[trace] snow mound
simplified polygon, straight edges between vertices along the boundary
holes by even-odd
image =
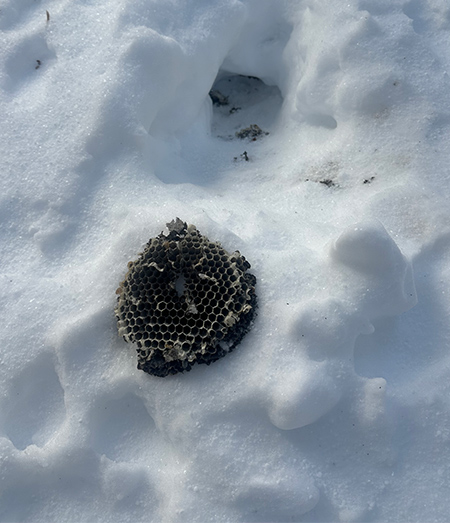
[[[280,374],[272,390],[268,406],[269,416],[274,425],[282,429],[293,429],[308,425],[318,420],[338,403],[354,374],[353,355],[356,339],[361,334],[371,334],[374,330],[372,323],[378,316],[394,316],[402,313],[415,305],[417,301],[411,266],[383,227],[376,223],[361,223],[347,229],[334,242],[324,263],[330,278],[327,287],[327,297],[320,300],[312,300],[300,305],[286,326],[292,341],[289,349],[284,348],[283,354],[274,353],[272,358],[280,358],[281,362],[274,363]]]

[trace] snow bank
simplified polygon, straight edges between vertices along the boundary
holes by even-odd
[[[1,335],[0,457],[2,461],[0,517],[1,521],[358,521],[445,520],[447,516],[448,402],[448,299],[450,238],[447,215],[449,103],[448,56],[450,12],[444,3],[404,1],[309,2],[238,0],[54,2],[3,1],[1,7],[0,91],[2,171],[0,198],[3,329]],[[118,338],[114,315],[115,291],[131,259],[176,216],[197,226],[204,235],[246,255],[258,280],[259,311],[253,329],[233,353],[210,366],[199,366],[187,374],[159,379],[137,371],[135,351]],[[215,106],[208,92],[216,90],[227,103]]]

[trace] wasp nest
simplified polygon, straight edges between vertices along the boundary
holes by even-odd
[[[137,261],[128,263],[128,272],[117,290],[118,302],[115,309],[119,334],[128,342],[137,344],[138,368],[159,377],[190,370],[195,363],[209,364],[224,356],[236,347],[249,329],[255,314],[256,302],[255,288],[256,278],[246,270],[251,266],[238,251],[230,254],[218,243],[211,242],[197,231],[195,226],[186,224],[178,218],[168,224],[169,234],[151,239]]]

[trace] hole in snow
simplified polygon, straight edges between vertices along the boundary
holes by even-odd
[[[234,75],[220,71],[210,91],[210,96],[213,106],[213,115],[212,128],[213,134],[225,139],[236,139],[244,137],[251,141],[261,138],[271,132],[272,127],[278,116],[283,100],[279,87],[266,85],[262,80],[254,76]],[[247,133],[242,131],[256,128],[262,131],[256,136],[252,133]]]

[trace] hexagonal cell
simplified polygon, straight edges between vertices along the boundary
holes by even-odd
[[[153,375],[161,377],[190,370],[195,363],[209,364],[224,356],[238,345],[252,324],[256,310],[255,277],[246,271],[251,266],[239,252],[229,254],[220,244],[212,242],[200,234],[193,225],[189,225],[177,219],[167,225],[170,233],[151,239],[137,260],[128,264],[128,271],[118,290],[118,302],[115,310],[119,331],[127,342],[134,342],[138,347],[138,368]]]

